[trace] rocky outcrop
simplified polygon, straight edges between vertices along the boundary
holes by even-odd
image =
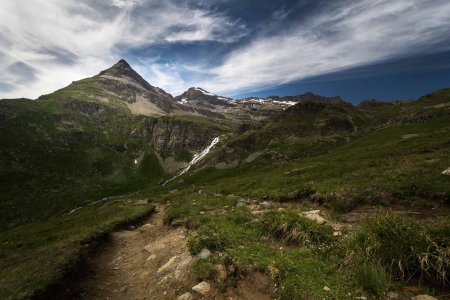
[[[162,117],[151,121],[147,124],[147,128],[151,141],[150,141],[154,148],[163,158],[176,155],[178,153],[184,150],[191,151],[198,151],[202,149],[211,142],[212,138],[218,135],[219,131],[214,128],[200,125],[194,121],[175,119],[177,118]]]

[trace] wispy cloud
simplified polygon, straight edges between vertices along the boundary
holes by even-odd
[[[5,0],[0,2],[0,83],[0,98],[13,97],[35,97],[62,87],[74,80],[93,75],[108,67],[118,59],[127,49],[159,43],[171,43],[187,41],[201,41],[208,40],[230,42],[241,36],[243,31],[236,33],[234,28],[244,25],[221,14],[183,5],[178,5],[171,1],[112,0],[107,1]],[[11,67],[19,63],[23,67],[21,72],[11,72]],[[160,67],[154,66],[155,71]]]
[[[178,59],[170,62],[147,57],[135,57],[136,67],[151,84],[161,87],[174,94],[178,94],[191,85],[200,86],[217,93],[232,95],[264,89],[315,76],[395,58],[442,51],[450,49],[450,2],[446,0],[351,0],[329,1],[326,6],[294,19],[296,12],[289,10],[289,6],[282,6],[264,19],[265,25],[249,28],[245,21],[230,15],[228,11],[217,12],[211,5],[209,10],[199,5],[199,1],[157,0],[82,0],[74,1],[44,0],[2,0],[0,4],[0,97],[35,97],[62,87],[74,80],[93,75],[108,67],[125,54],[133,50],[161,44],[184,45],[214,41],[222,45],[229,44],[235,47],[222,52],[219,57],[213,56],[197,61]],[[279,31],[279,24],[285,25],[290,23]]]
[[[381,0],[363,0],[361,1],[347,1],[332,5],[327,9],[303,22],[286,33],[280,36],[265,37],[254,40],[250,45],[237,49],[230,54],[222,65],[210,70],[209,79],[199,84],[211,90],[221,93],[234,94],[244,91],[252,91],[282,84],[314,76],[394,58],[422,53],[430,53],[450,49],[450,2],[446,0],[399,0],[395,1]]]

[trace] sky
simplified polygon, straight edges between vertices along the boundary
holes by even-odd
[[[198,86],[216,94],[237,98],[252,96],[289,95],[311,92],[327,96],[339,95],[348,101],[355,103],[365,99],[393,100],[418,98],[422,95],[450,85],[450,1],[446,0],[258,0],[184,0],[0,0],[0,98],[37,97],[64,87],[76,80],[95,75],[123,58],[152,85],[160,87],[173,95],[178,95],[191,86]]]

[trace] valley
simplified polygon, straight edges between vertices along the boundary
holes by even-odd
[[[233,99],[216,95],[199,87],[193,87],[175,97],[148,83],[124,59],[95,76],[77,81],[62,89],[35,99],[0,99],[0,212],[0,299],[410,299],[421,294],[433,295],[438,299],[449,299],[450,234],[450,89],[439,90],[412,101],[387,102],[370,100],[354,105],[338,97],[325,97],[309,93],[295,96]],[[204,281],[208,291],[191,289]]]

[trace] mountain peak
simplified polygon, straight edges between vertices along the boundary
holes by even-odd
[[[113,77],[117,79],[126,78],[135,82],[139,84],[143,87],[149,90],[153,90],[157,89],[151,85],[132,68],[125,59],[121,59],[111,67],[99,73],[98,76],[109,77]]]
[[[137,77],[136,76],[136,75],[140,77],[140,75],[132,69],[132,67],[123,59],[121,59],[115,64],[111,67],[99,73],[99,75],[121,76],[127,76],[133,78]]]

